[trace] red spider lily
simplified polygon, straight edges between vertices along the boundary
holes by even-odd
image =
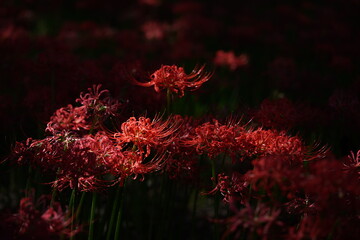
[[[344,163],[345,170],[351,174],[357,175],[360,180],[360,149],[355,155],[354,152],[351,152],[347,157],[347,163]]]
[[[164,169],[167,173],[170,178],[188,181],[194,183],[198,175],[199,167],[199,159],[195,151],[187,145],[185,144],[186,140],[189,136],[195,129],[195,124],[193,119],[189,117],[183,117],[179,115],[176,115],[172,118],[174,122],[181,123],[178,130],[176,135],[173,139],[171,143],[166,149],[166,150],[170,155],[165,164]]]
[[[107,90],[101,90],[100,92],[101,84],[98,85],[93,85],[93,88],[88,88],[89,93],[83,93],[83,91],[80,95],[80,98],[76,99],[76,102],[78,102],[87,108],[88,111],[92,111],[96,115],[101,117],[105,115],[111,115],[115,116],[117,112],[121,105],[118,101],[113,99],[109,97],[109,91]]]
[[[71,131],[89,130],[97,128],[101,120],[105,118],[110,115],[115,116],[121,105],[117,100],[112,99],[108,96],[109,92],[108,90],[101,90],[100,92],[101,85],[94,85],[93,88],[89,88],[89,93],[80,93],[80,98],[75,100],[83,105],[79,107],[74,107],[70,104],[66,107],[58,109],[53,115],[47,125],[46,131],[55,134],[64,130]]]
[[[282,132],[278,132],[273,130],[268,130],[258,129],[254,131],[249,131],[239,135],[236,139],[239,148],[244,150],[247,154],[252,155],[259,155],[261,156],[274,154],[279,155],[290,155],[299,160],[304,160],[301,158],[304,158],[307,150],[299,137],[291,137],[286,135]]]
[[[31,159],[33,155],[29,149],[30,146],[33,141],[33,139],[32,138],[28,138],[25,142],[26,143],[20,142],[16,142],[14,147],[10,155],[7,159],[16,161],[17,164],[26,164]]]
[[[117,161],[117,159],[122,157],[123,156],[122,149],[118,147],[114,143],[109,137],[106,132],[100,131],[94,136],[94,141],[91,141],[89,146],[90,146],[91,151],[95,153],[99,162],[108,168],[112,166],[114,161]]]
[[[220,50],[216,52],[216,55],[214,61],[215,65],[223,66],[227,66],[233,71],[239,67],[243,66],[248,64],[248,56],[244,54],[242,54],[239,56],[235,56],[234,52],[232,51],[226,52],[222,50]]]
[[[52,185],[60,191],[68,187],[82,191],[90,191],[104,187],[105,183],[99,178],[107,172],[100,158],[103,157],[104,153],[100,154],[101,150],[97,149],[96,139],[91,135],[86,135],[81,138],[63,131],[55,136],[51,136],[41,140],[33,140],[29,139],[26,144],[19,144],[15,149],[13,158],[14,158],[21,162],[26,160],[32,165],[40,168],[44,171],[48,171],[56,173],[57,178]]]
[[[304,145],[299,137],[292,137],[288,136],[283,133],[272,130],[262,130],[264,129],[250,130],[246,131],[244,127],[238,124],[221,125],[217,120],[213,120],[214,123],[205,123],[195,129],[195,133],[183,141],[185,145],[195,147],[198,153],[206,152],[211,158],[221,153],[227,153],[231,155],[234,160],[237,155],[244,157],[250,157],[255,155],[262,156],[275,154],[278,155],[291,155],[295,159],[302,160],[306,157],[310,158],[316,156],[320,155],[321,151],[313,156],[305,156],[308,150]]]
[[[118,176],[118,180],[121,186],[124,182],[124,180],[130,176],[133,176],[133,179],[136,179],[140,174],[141,178],[140,181],[144,180],[144,175],[152,172],[159,171],[163,166],[165,159],[166,159],[164,154],[152,157],[145,157],[141,152],[137,151],[125,151],[112,161],[110,167],[110,172],[116,176]]]
[[[282,191],[282,195],[286,196],[288,192],[297,189],[297,182],[302,180],[301,176],[302,172],[302,166],[300,162],[293,162],[291,158],[287,155],[269,155],[252,161],[254,168],[245,174],[245,178],[251,185],[253,189],[257,190],[262,189],[275,201],[279,193],[274,190],[278,189]]]
[[[287,203],[288,208],[293,208],[297,214],[302,214],[302,218],[299,225],[296,229],[290,228],[288,239],[323,239],[331,237],[334,239],[358,239],[360,235],[358,228],[356,227],[360,220],[358,214],[359,200],[358,198],[359,194],[358,179],[357,175],[351,174],[343,171],[341,162],[336,159],[328,157],[328,158],[312,161],[307,169],[306,174],[301,174],[299,181],[293,181],[297,186],[297,192],[302,192],[306,198],[297,198]]]
[[[285,204],[287,212],[292,215],[296,214],[300,215],[304,214],[305,215],[311,214],[312,215],[316,214],[320,210],[315,202],[308,197],[295,197],[295,198],[291,200]]]
[[[222,125],[218,121],[214,119],[212,123],[208,122],[203,124],[195,129],[195,134],[194,134],[184,141],[184,144],[190,146],[194,146],[199,154],[201,154],[206,151],[209,157],[213,157],[222,153],[233,153],[237,150],[233,149],[236,145],[236,138],[244,129],[241,125],[235,124]]]
[[[52,168],[56,167],[57,179],[53,182],[53,186],[61,190],[67,187],[81,191],[91,191],[100,189],[106,186],[106,183],[99,178],[106,173],[107,169],[101,163],[100,155],[96,154],[102,150],[97,149],[96,139],[91,135],[86,135],[81,138],[71,137],[68,139],[60,139],[60,142],[57,142],[58,147],[62,147],[62,149],[57,149],[57,155],[48,163],[53,165]]]
[[[338,209],[342,209],[343,210],[349,208],[354,204],[359,204],[357,200],[352,200],[345,204],[345,199],[351,199],[351,197],[356,196],[360,194],[360,190],[358,187],[358,176],[354,174],[350,174],[343,171],[343,164],[339,160],[330,157],[311,162],[307,176],[301,180],[297,182],[298,188],[305,192],[307,196],[308,196],[315,200],[318,206],[324,208],[330,208],[334,206]]]
[[[88,117],[87,110],[85,107],[86,106],[76,107],[75,108],[70,104],[66,107],[58,109],[50,119],[50,120],[47,125],[46,130],[47,131],[54,134],[56,132],[60,132],[63,130],[75,131],[84,130],[88,130],[92,127],[91,126],[87,120]]]
[[[69,187],[69,188],[73,189],[77,189],[80,191],[91,192],[104,189],[105,188],[109,186],[109,182],[101,180],[95,176],[86,173],[83,175],[88,175],[90,176],[79,176],[72,173],[64,172],[66,173],[58,173],[57,179],[56,180],[52,182],[52,186],[60,191],[61,191]]]
[[[195,130],[197,123],[194,119],[188,116],[183,117],[179,115],[174,115],[172,118],[173,121],[179,123],[179,127],[176,136],[171,143],[171,144],[168,148],[172,155],[178,155],[176,154],[183,155],[185,158],[185,155],[191,155],[195,152],[191,149],[189,147],[188,140],[189,142],[189,137],[193,135],[193,133]]]
[[[205,66],[197,67],[193,70],[191,74],[186,74],[183,68],[175,65],[170,66],[168,65],[162,65],[160,69],[156,71],[152,74],[150,76],[151,81],[147,82],[140,82],[133,78],[131,79],[134,83],[141,86],[148,87],[154,86],[155,91],[159,92],[163,89],[170,91],[179,95],[179,97],[183,97],[185,89],[195,90],[199,88],[203,83],[209,80],[213,73],[208,73],[204,72]]]
[[[252,234],[257,234],[260,238],[264,240],[271,239],[280,239],[276,235],[280,231],[274,231],[274,230],[283,226],[285,224],[278,219],[281,212],[281,209],[274,210],[260,202],[255,207],[251,206],[249,202],[246,202],[243,208],[238,209],[235,201],[231,201],[230,207],[234,215],[224,220],[218,220],[218,222],[222,223],[227,225],[227,229],[224,234],[222,239],[226,239],[230,235],[232,235],[234,239],[240,239],[242,230],[248,230]]]
[[[73,217],[69,216],[69,212],[64,212],[59,202],[53,202],[51,207],[48,204],[49,197],[43,195],[34,204],[34,199],[30,197],[22,198],[20,202],[20,206],[18,212],[5,220],[6,222],[14,227],[13,237],[21,239],[58,239],[62,235],[69,237],[74,235],[80,231],[79,226],[76,230],[71,230],[70,227]]]
[[[112,133],[112,137],[119,145],[124,148],[127,143],[132,143],[135,148],[142,153],[145,147],[145,157],[149,156],[151,147],[163,148],[169,145],[173,141],[174,135],[178,128],[181,123],[174,121],[170,118],[163,122],[156,118],[152,120],[150,118],[140,117],[138,120],[134,117],[130,117],[126,122],[122,123],[121,128],[121,132]]]
[[[217,179],[217,184],[214,189],[209,192],[203,194],[214,194],[219,191],[223,197],[223,201],[227,203],[229,203],[233,197],[238,198],[240,195],[242,200],[243,191],[247,186],[248,185],[240,174],[236,172],[232,173],[231,177],[226,175],[223,173],[218,174]],[[214,177],[212,180],[215,181]]]

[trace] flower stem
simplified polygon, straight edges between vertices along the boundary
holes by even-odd
[[[55,200],[56,194],[57,192],[56,187],[53,187],[52,192],[50,204],[50,207],[52,207]]]
[[[115,219],[116,212],[118,205],[118,203],[120,195],[121,187],[118,187],[116,191],[115,200],[114,198],[112,209],[111,215],[108,228],[107,231],[106,240],[110,240],[111,238],[113,227]]]
[[[92,202],[90,215],[89,224],[89,231],[88,240],[93,240],[94,238],[94,223],[95,209],[97,197],[97,195],[94,191],[92,198]]]
[[[74,204],[75,206],[75,199],[76,191],[77,190],[73,189],[70,197],[69,204],[69,208],[71,212],[71,214],[70,218],[71,218],[73,218],[75,213],[75,209]],[[73,219],[72,219],[71,224],[71,232],[73,232],[74,228],[74,223]],[[73,236],[71,236],[71,240],[73,239]]]
[[[72,217],[74,217],[78,220],[79,220],[79,216],[82,208],[83,203],[85,198],[86,192],[82,192],[82,193],[79,204],[77,208],[75,216]]]
[[[116,225],[115,232],[114,240],[119,240],[122,216],[123,205],[124,197],[125,180],[124,183],[124,184],[120,190],[121,190],[120,196],[121,195],[120,199],[118,212]]]

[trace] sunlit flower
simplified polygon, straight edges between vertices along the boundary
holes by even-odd
[[[117,100],[110,98],[108,90],[100,90],[102,85],[93,85],[93,88],[89,88],[87,93],[81,93],[79,98],[75,100],[82,105],[78,107],[73,107],[70,103],[68,106],[58,109],[52,116],[49,121],[47,125],[46,131],[55,134],[60,132],[64,130],[69,131],[81,131],[94,129],[98,127],[101,122],[108,117],[117,115],[119,109],[121,105]]]
[[[140,181],[144,180],[144,175],[147,174],[158,171],[162,169],[166,158],[165,154],[161,153],[153,156],[145,157],[143,153],[139,151],[134,151],[130,150],[128,151],[123,151],[118,155],[112,159],[112,161],[108,163],[107,167],[109,168],[109,172],[115,176],[117,180],[115,181],[122,185],[123,185],[125,180],[131,176],[134,180],[140,176]]]
[[[77,136],[65,131],[64,131],[53,136],[49,136],[41,140],[36,140],[28,139],[26,144],[18,143],[14,150],[13,157],[20,163],[29,163],[33,166],[38,167],[44,172],[52,173],[56,173],[56,180],[52,182],[53,187],[61,191],[68,187],[82,191],[93,191],[105,187],[106,184],[99,178],[107,172],[103,164],[104,152],[107,149],[98,149],[97,138],[91,135],[85,135],[81,137]]]
[[[180,98],[184,96],[185,89],[194,90],[198,89],[203,83],[209,80],[213,73],[208,73],[204,71],[205,66],[197,67],[190,74],[186,74],[183,68],[175,65],[170,66],[168,65],[162,65],[161,68],[156,71],[152,74],[150,76],[151,81],[147,82],[140,82],[133,78],[132,79],[134,83],[141,86],[148,87],[154,86],[155,91],[159,92],[164,89],[170,91],[179,95]]]
[[[60,132],[63,130],[70,130],[74,131],[85,130],[89,130],[91,127],[88,121],[87,120],[88,117],[87,110],[84,106],[78,107],[74,107],[70,104],[66,107],[64,107],[57,110],[50,119],[50,120],[47,125],[46,131],[47,131],[54,134],[56,132]]]
[[[170,118],[163,122],[156,118],[152,120],[149,118],[141,117],[137,119],[135,117],[131,117],[125,122],[121,124],[121,131],[113,134],[112,138],[116,141],[118,145],[122,148],[126,147],[126,143],[132,143],[132,147],[141,152],[145,151],[146,158],[150,153],[150,149],[153,147],[159,148],[163,148],[167,146],[171,143],[174,136],[173,135],[176,131],[179,125],[179,123],[171,120]]]
[[[195,128],[195,133],[183,142],[187,145],[195,147],[198,153],[202,153],[205,152],[211,157],[217,156],[221,153],[234,153],[233,149],[236,145],[236,138],[244,129],[241,125],[237,124],[226,124],[226,125],[219,123],[215,118],[211,124],[211,122],[207,122]]]
[[[79,98],[75,100],[81,104],[81,105],[85,106],[88,111],[92,111],[94,115],[102,116],[111,115],[115,116],[117,112],[121,105],[117,100],[113,99],[109,96],[109,91],[105,89],[106,90],[100,90],[102,85],[100,84],[98,85],[93,85],[93,87],[92,88],[88,88],[88,92],[86,93],[81,93]]]

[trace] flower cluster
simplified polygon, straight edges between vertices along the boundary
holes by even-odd
[[[116,116],[121,106],[121,105],[118,101],[111,98],[109,94],[108,90],[100,90],[101,86],[100,84],[98,85],[94,85],[93,88],[89,88],[87,93],[81,93],[79,98],[75,100],[82,105],[78,107],[74,107],[70,104],[66,107],[61,108],[57,110],[51,118],[47,125],[46,131],[54,134],[63,130],[74,131],[92,130],[100,127],[101,123],[109,116]]]
[[[76,235],[80,230],[80,228],[75,229],[71,229],[71,225],[73,221],[73,216],[70,215],[69,211],[63,211],[60,202],[52,202],[51,207],[49,204],[49,196],[43,195],[36,201],[31,197],[25,197],[20,200],[20,204],[18,212],[7,216],[4,220],[5,225],[9,228],[7,229],[10,239],[58,239],[62,236],[70,237]]]
[[[51,118],[46,130],[52,135],[39,140],[29,139],[24,143],[18,141],[13,151],[13,158],[20,164],[30,164],[41,169],[42,171],[55,173],[57,179],[52,182],[53,187],[61,191],[69,187],[81,191],[89,191],[100,190],[112,185],[114,181],[122,183],[128,177],[141,175],[160,170],[164,164],[164,160],[170,155],[170,151],[166,150],[174,140],[179,123],[170,118],[166,121],[162,121],[156,117],[153,121],[149,118],[141,117],[137,120],[134,116],[121,124],[120,130],[105,132],[101,130],[105,128],[104,121],[110,116],[116,116],[120,105],[117,101],[109,97],[101,98],[102,94],[108,93],[107,90],[100,90],[99,84],[85,94],[81,93],[77,101],[83,105],[75,108],[69,105],[65,108],[59,108]],[[113,175],[113,181],[103,179],[108,173]]]
[[[213,157],[222,153],[229,153],[234,158],[236,157],[247,158],[245,157],[272,155],[290,155],[301,161],[305,159],[305,156],[308,150],[299,137],[292,137],[287,135],[283,132],[279,132],[275,130],[264,130],[260,128],[256,129],[246,129],[242,124],[220,124],[216,119],[213,123],[207,122],[196,128],[195,131],[184,143],[195,148],[198,153],[207,153],[209,157]]]

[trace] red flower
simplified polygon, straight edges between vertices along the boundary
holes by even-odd
[[[55,136],[51,136],[41,140],[36,140],[28,139],[27,144],[17,144],[12,157],[21,163],[27,161],[34,166],[41,168],[45,172],[55,172],[58,178],[53,182],[53,186],[60,191],[68,187],[82,191],[92,191],[105,186],[104,182],[99,178],[108,171],[105,167],[103,158],[106,153],[107,148],[99,149],[101,145],[97,142],[100,137],[95,137],[91,135],[87,135],[80,137],[68,133],[64,131]]]
[[[141,152],[137,151],[125,151],[120,155],[118,155],[116,159],[115,157],[109,166],[110,172],[111,173],[118,177],[118,182],[122,185],[125,179],[132,175],[135,180],[140,174],[141,178],[141,182],[144,178],[144,175],[153,172],[160,170],[163,166],[165,158],[164,154],[156,155],[153,157],[145,157]]]
[[[111,98],[110,98],[108,90],[101,90],[100,92],[101,84],[97,85],[93,85],[93,88],[88,88],[89,93],[83,93],[83,92],[80,94],[80,98],[76,99],[76,102],[78,102],[85,106],[88,111],[92,111],[95,115],[102,116],[107,115],[111,115],[115,116],[117,112],[121,105],[118,101]]]
[[[188,140],[184,140],[185,145],[193,146],[196,148],[197,152],[201,154],[205,151],[210,156],[208,157],[213,157],[222,153],[227,153],[234,154],[236,150],[234,148],[236,145],[236,138],[240,132],[244,131],[243,127],[237,124],[231,124],[223,125],[219,123],[215,118],[212,123],[207,122],[199,126],[195,129],[195,135],[190,137]]]
[[[145,83],[143,82],[138,82],[136,79],[132,78],[133,82],[138,85],[146,87],[154,86],[155,91],[159,92],[163,89],[167,89],[172,92],[179,94],[179,97],[183,97],[185,89],[195,90],[199,88],[202,84],[210,79],[212,73],[208,73],[204,72],[204,65],[200,67],[196,67],[191,74],[186,74],[182,67],[178,67],[174,65],[171,66],[167,65],[162,65],[160,69],[154,72],[150,77],[151,81]]]
[[[258,129],[253,131],[245,132],[237,137],[236,140],[240,149],[241,149],[245,152],[250,156],[255,155],[263,156],[270,155],[287,155],[292,156],[296,161],[296,159],[300,161],[304,160],[307,150],[299,137],[291,137],[284,134],[284,132],[278,132],[274,130],[268,130]]]
[[[205,194],[214,194],[219,191],[223,197],[223,201],[227,203],[229,203],[233,198],[237,196],[242,195],[243,190],[246,188],[247,184],[240,175],[239,173],[235,172],[231,175],[231,177],[226,175],[223,173],[218,174],[217,180],[217,184],[214,189],[207,193]],[[212,178],[213,181],[216,180]]]
[[[250,203],[246,202],[244,207],[239,209],[236,205],[236,202],[232,201],[231,200],[230,207],[234,215],[224,220],[218,221],[221,223],[227,224],[227,229],[223,235],[223,239],[226,239],[227,236],[232,235],[234,239],[240,239],[241,232],[244,230],[248,230],[250,233],[255,234],[259,237],[258,239],[266,240],[267,239],[281,239],[277,235],[279,228],[284,226],[283,222],[279,220],[279,218],[281,211],[280,209],[272,209],[264,204],[260,202],[254,207],[250,205]]]
[[[170,178],[173,179],[184,180],[191,183],[196,183],[199,169],[199,163],[198,165],[199,158],[198,154],[191,148],[185,144],[187,138],[189,137],[190,133],[194,131],[195,125],[194,121],[190,116],[183,117],[179,115],[176,115],[172,118],[174,122],[182,123],[178,130],[176,135],[173,139],[170,145],[165,150],[170,153],[169,159],[167,159],[164,169]]]
[[[348,154],[346,161],[348,163],[344,163],[345,169],[349,174],[353,174],[359,178],[360,180],[360,149],[355,155],[354,152],[351,152],[349,156]]]
[[[64,107],[57,110],[50,119],[45,130],[50,132],[51,133],[55,134],[55,132],[60,132],[63,130],[70,130],[75,131],[84,130],[88,130],[92,127],[91,126],[87,120],[88,116],[87,113],[87,109],[83,106],[74,108],[70,103],[67,107]]]
[[[58,239],[61,235],[65,235],[69,237],[79,232],[80,228],[73,230],[70,229],[70,225],[73,220],[68,211],[64,212],[62,209],[61,204],[57,202],[53,202],[52,206],[48,205],[50,197],[43,194],[35,203],[33,198],[27,197],[21,199],[18,212],[5,220],[9,224],[10,228],[14,226],[13,235],[14,239]]]
[[[252,188],[256,190],[263,189],[271,198],[272,196],[275,201],[278,193],[273,190],[278,189],[285,193],[284,195],[290,191],[297,189],[297,182],[301,180],[301,175],[303,170],[301,162],[293,162],[290,156],[286,155],[269,155],[252,161],[254,168],[246,173],[245,177],[247,181],[251,184]]]
[[[237,68],[241,66],[247,65],[249,60],[247,55],[243,54],[237,56],[236,57],[233,51],[226,52],[222,50],[218,50],[216,53],[216,56],[214,60],[215,65],[223,66],[227,66],[233,71]]]
[[[130,117],[126,122],[122,123],[121,128],[121,132],[114,133],[112,136],[119,145],[122,148],[126,147],[126,143],[132,143],[136,147],[138,151],[143,152],[145,147],[145,157],[149,156],[151,147],[163,148],[169,145],[172,141],[174,132],[177,130],[179,123],[174,121],[170,118],[164,122],[157,119],[152,120],[141,116],[138,120],[134,117]]]
[[[83,106],[78,107],[74,107],[70,104],[66,107],[58,109],[53,115],[47,125],[46,131],[55,134],[64,130],[71,131],[89,130],[94,129],[98,127],[102,120],[109,116],[115,116],[121,105],[117,100],[110,98],[108,90],[101,90],[100,92],[101,84],[97,85],[93,85],[93,88],[89,88],[87,93],[81,93],[79,98],[75,100]]]

